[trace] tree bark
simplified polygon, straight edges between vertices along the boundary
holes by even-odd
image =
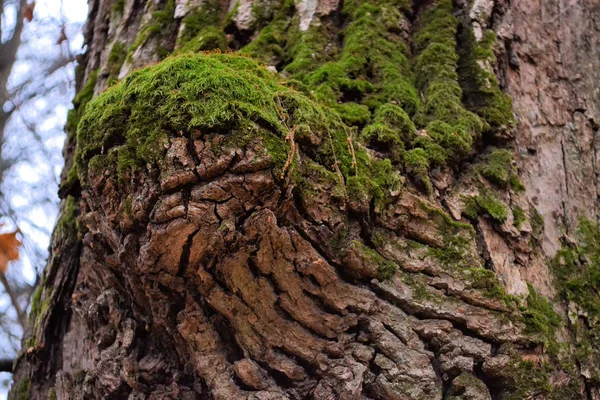
[[[49,260],[14,375],[11,399],[165,399],[600,399],[596,320],[563,291],[550,266],[562,246],[574,243],[579,217],[598,220],[597,135],[600,85],[599,4],[590,0],[567,5],[560,1],[375,1],[366,3],[329,1],[267,2],[91,0],[85,34],[87,47],[78,67],[78,93],[67,125],[60,219],[53,235]],[[201,52],[229,48],[233,53]]]

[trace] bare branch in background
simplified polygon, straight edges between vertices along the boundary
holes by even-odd
[[[18,229],[22,232],[21,261],[11,261],[8,271],[0,272],[0,372],[12,372],[13,359],[20,347],[20,339],[29,322],[28,314],[32,293],[41,279],[41,271],[47,256],[47,248],[58,205],[57,189],[62,159],[63,128],[67,109],[71,107],[74,88],[74,63],[78,51],[72,44],[73,37],[81,43],[81,29],[85,14],[85,0],[78,0],[81,4],[69,3],[69,12],[75,4],[82,8],[81,21],[75,22],[65,17],[61,0],[0,0],[0,15],[3,23],[0,27],[0,96],[0,225],[6,224],[0,235],[8,229]],[[6,382],[0,381],[0,399]]]
[[[3,286],[5,291],[8,295],[10,297],[11,303],[13,307],[17,313],[19,321],[22,327],[26,326],[27,317],[25,313],[22,309],[19,303],[18,298],[8,281],[4,274],[0,273],[0,282]]]
[[[15,360],[14,359],[2,358],[4,359],[0,359],[0,372],[12,372],[13,365]]]
[[[5,104],[9,99],[7,84],[14,64],[16,60],[17,52],[21,43],[21,36],[24,24],[24,19],[23,17],[25,8],[27,5],[26,0],[20,0],[18,10],[17,8],[16,22],[10,39],[4,43],[0,43],[0,105]],[[3,139],[4,129],[8,120],[8,116],[2,115],[3,111],[0,106],[0,143]]]

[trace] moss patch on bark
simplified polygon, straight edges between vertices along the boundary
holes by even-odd
[[[91,101],[79,126],[75,162],[81,181],[85,184],[89,165],[104,162],[113,164],[120,175],[143,168],[148,164],[161,165],[170,137],[184,136],[194,138],[206,133],[227,133],[235,144],[242,144],[257,137],[261,139],[277,169],[283,168],[290,148],[285,136],[295,127],[296,137],[299,141],[303,136],[316,135],[322,138],[322,144],[313,156],[320,164],[329,168],[335,165],[345,179],[349,196],[367,204],[373,199],[382,203],[390,190],[399,185],[400,180],[388,160],[373,160],[366,150],[357,144],[352,144],[351,132],[335,113],[287,85],[274,74],[247,57],[221,54],[188,54],[169,58],[155,66],[135,71],[122,81]]]

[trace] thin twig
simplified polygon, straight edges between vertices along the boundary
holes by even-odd
[[[19,304],[18,299],[6,277],[5,274],[0,273],[0,281],[2,284],[11,301],[11,303],[15,310],[17,314],[20,325],[25,329],[27,322],[27,317]]]

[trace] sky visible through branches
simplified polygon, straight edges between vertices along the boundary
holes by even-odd
[[[29,298],[42,271],[47,257],[49,238],[56,219],[58,202],[57,189],[63,162],[61,152],[65,136],[63,129],[74,92],[74,57],[82,51],[83,38],[81,32],[87,12],[87,2],[83,0],[38,0],[35,5],[32,20],[24,22],[16,60],[12,65],[7,87],[10,100],[0,105],[4,114],[10,116],[3,131],[2,151],[0,157],[0,224],[0,232],[11,231],[18,228],[22,234],[18,236],[23,243],[20,252],[20,259],[10,263],[6,278],[18,298],[19,306],[26,312],[29,306]],[[15,307],[4,286],[0,286],[0,358],[14,358],[19,349],[22,329]],[[1,30],[2,44],[8,43],[14,35],[23,0],[0,0]],[[0,399],[5,399],[11,376],[7,373],[0,373]]]

